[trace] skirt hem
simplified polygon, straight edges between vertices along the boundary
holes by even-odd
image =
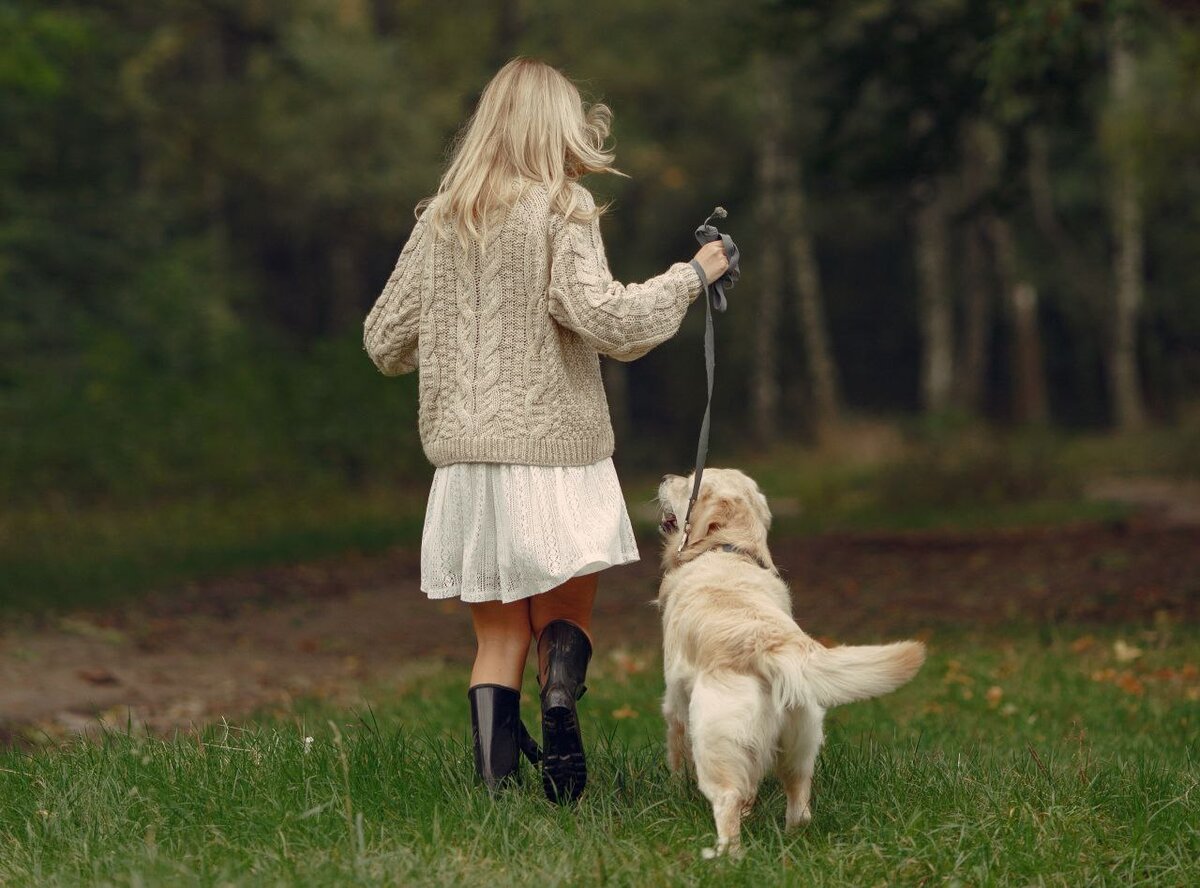
[[[422,590],[430,600],[443,600],[458,598],[469,604],[500,601],[506,604],[527,599],[551,590],[572,578],[602,571],[610,568],[640,561],[640,553],[624,553],[616,559],[606,555],[581,559],[571,573],[562,575],[557,578],[546,578],[538,585],[549,584],[541,588],[519,595],[507,598],[500,595],[464,597],[461,593],[461,586],[450,589]]]

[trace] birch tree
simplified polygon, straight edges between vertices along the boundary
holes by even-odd
[[[779,198],[782,188],[784,94],[775,69],[769,57],[760,57],[756,62],[756,77],[759,87],[759,108],[761,115],[761,133],[757,153],[757,209],[760,237],[756,287],[758,303],[754,332],[751,405],[753,432],[761,443],[772,442],[777,437],[779,394],[778,330],[782,298],[783,260],[779,221]]]
[[[1108,372],[1115,423],[1123,430],[1136,430],[1145,424],[1145,416],[1138,360],[1138,323],[1143,297],[1144,223],[1137,157],[1132,151],[1119,149],[1110,152],[1111,180],[1111,210],[1113,246],[1112,264],[1113,294],[1111,309],[1111,329],[1108,346]],[[1108,70],[1109,101],[1117,112],[1134,98],[1138,62],[1132,46],[1131,24],[1126,13],[1118,11],[1110,24]]]

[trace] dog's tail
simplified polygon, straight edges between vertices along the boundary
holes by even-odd
[[[814,704],[826,708],[883,695],[897,689],[915,676],[925,659],[925,645],[915,641],[903,641],[884,645],[843,646],[826,648],[816,645],[804,648],[790,645],[777,653],[771,660],[773,668],[770,676],[775,702],[781,709]]]

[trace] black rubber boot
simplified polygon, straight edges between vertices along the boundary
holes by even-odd
[[[539,660],[545,672],[541,690],[543,758],[542,771],[544,791],[550,800],[562,803],[575,801],[584,789],[587,779],[586,763],[575,703],[585,692],[584,680],[592,649],[587,636],[576,624],[557,619],[545,627],[538,641]]]
[[[514,689],[497,684],[479,684],[469,689],[476,776],[493,792],[519,779],[519,756],[523,753],[533,765],[541,759],[540,751],[521,721],[519,712],[520,692]]]

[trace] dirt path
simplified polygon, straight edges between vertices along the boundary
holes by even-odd
[[[68,615],[45,627],[8,627],[0,633],[0,740],[50,738],[103,721],[124,726],[128,718],[161,731],[245,713],[262,706],[286,712],[292,699],[312,695],[352,705],[364,688],[409,680],[415,663],[432,658],[468,660],[473,645],[466,610],[456,602],[431,603],[418,591],[416,552],[398,551],[379,556],[261,570],[169,590],[118,612]],[[924,533],[810,537],[778,541],[773,551],[794,589],[797,618],[813,634],[848,640],[868,640],[948,626],[981,626],[1013,621],[1141,621],[1156,616],[1188,621],[1200,617],[1200,527],[1152,522],[1109,527],[1095,526],[972,534]],[[607,648],[658,644],[657,614],[649,604],[656,591],[658,545],[642,541],[643,562],[607,574],[597,606],[596,633]]]

